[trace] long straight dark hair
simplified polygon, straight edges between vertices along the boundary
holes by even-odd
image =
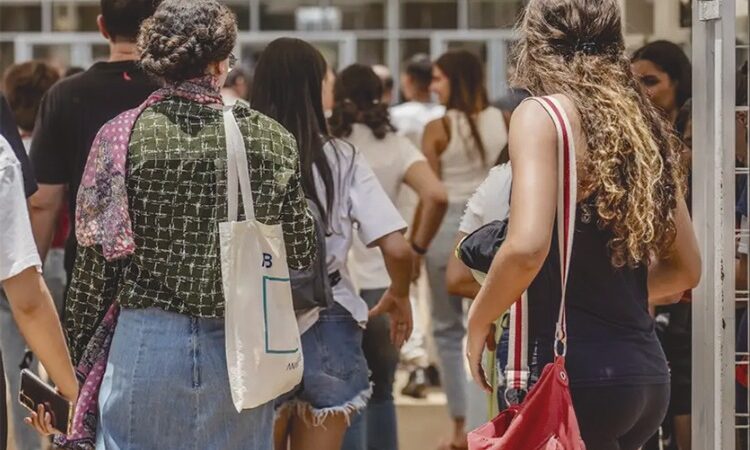
[[[322,84],[327,71],[327,64],[321,53],[308,43],[302,40],[293,38],[280,38],[270,43],[263,52],[256,66],[253,84],[253,93],[251,104],[254,109],[276,120],[295,136],[300,157],[303,189],[307,197],[314,200],[329,225],[334,196],[333,174],[323,148],[329,139],[326,121],[322,104]],[[313,166],[317,169],[325,187],[325,202],[318,195],[316,190]]]
[[[488,95],[485,84],[484,68],[479,58],[468,50],[453,50],[445,53],[436,60],[435,64],[449,80],[450,88],[450,93],[446,109],[453,109],[463,112],[467,119],[471,131],[472,137],[478,148],[483,164],[486,164],[486,150],[473,115],[489,107]]]

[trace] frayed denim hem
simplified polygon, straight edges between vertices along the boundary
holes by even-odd
[[[353,398],[341,405],[319,409],[306,402],[296,399],[291,400],[283,405],[279,406],[276,412],[277,416],[287,411],[288,408],[294,408],[294,412],[309,426],[314,427],[324,427],[325,420],[332,415],[339,414],[343,414],[347,422],[347,426],[351,426],[351,416],[365,409],[373,392],[372,382],[369,387],[359,393]],[[310,415],[312,417],[312,421],[307,420]]]

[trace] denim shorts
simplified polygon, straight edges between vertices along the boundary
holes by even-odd
[[[293,407],[310,409],[317,426],[330,414],[343,413],[348,417],[365,408],[372,393],[367,363],[362,348],[363,330],[346,309],[337,303],[333,306],[320,312],[318,321],[302,335],[302,346],[304,361],[304,371],[301,387],[277,401],[280,407]]]

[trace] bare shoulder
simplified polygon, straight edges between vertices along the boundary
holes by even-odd
[[[428,145],[439,149],[444,147],[447,145],[449,138],[447,130],[450,128],[449,119],[446,115],[445,117],[438,118],[431,121],[425,126],[423,137],[423,143],[428,144]]]
[[[424,133],[425,135],[429,134],[431,136],[435,138],[443,137],[447,136],[446,129],[450,124],[450,120],[448,116],[444,116],[436,119],[434,119],[427,123]]]
[[[548,139],[556,139],[557,135],[554,123],[544,107],[536,101],[528,100],[521,103],[514,112],[511,118],[510,129],[510,137],[511,141],[532,137]]]

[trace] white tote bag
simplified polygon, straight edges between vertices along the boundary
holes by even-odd
[[[300,336],[294,312],[282,225],[267,225],[256,221],[244,140],[230,107],[224,110],[224,123],[227,145],[227,175],[228,221],[219,224],[221,251],[221,265],[225,303],[226,356],[232,399],[238,411],[260,406],[291,390],[302,381],[303,367]],[[238,183],[240,188],[246,219],[238,222]]]

